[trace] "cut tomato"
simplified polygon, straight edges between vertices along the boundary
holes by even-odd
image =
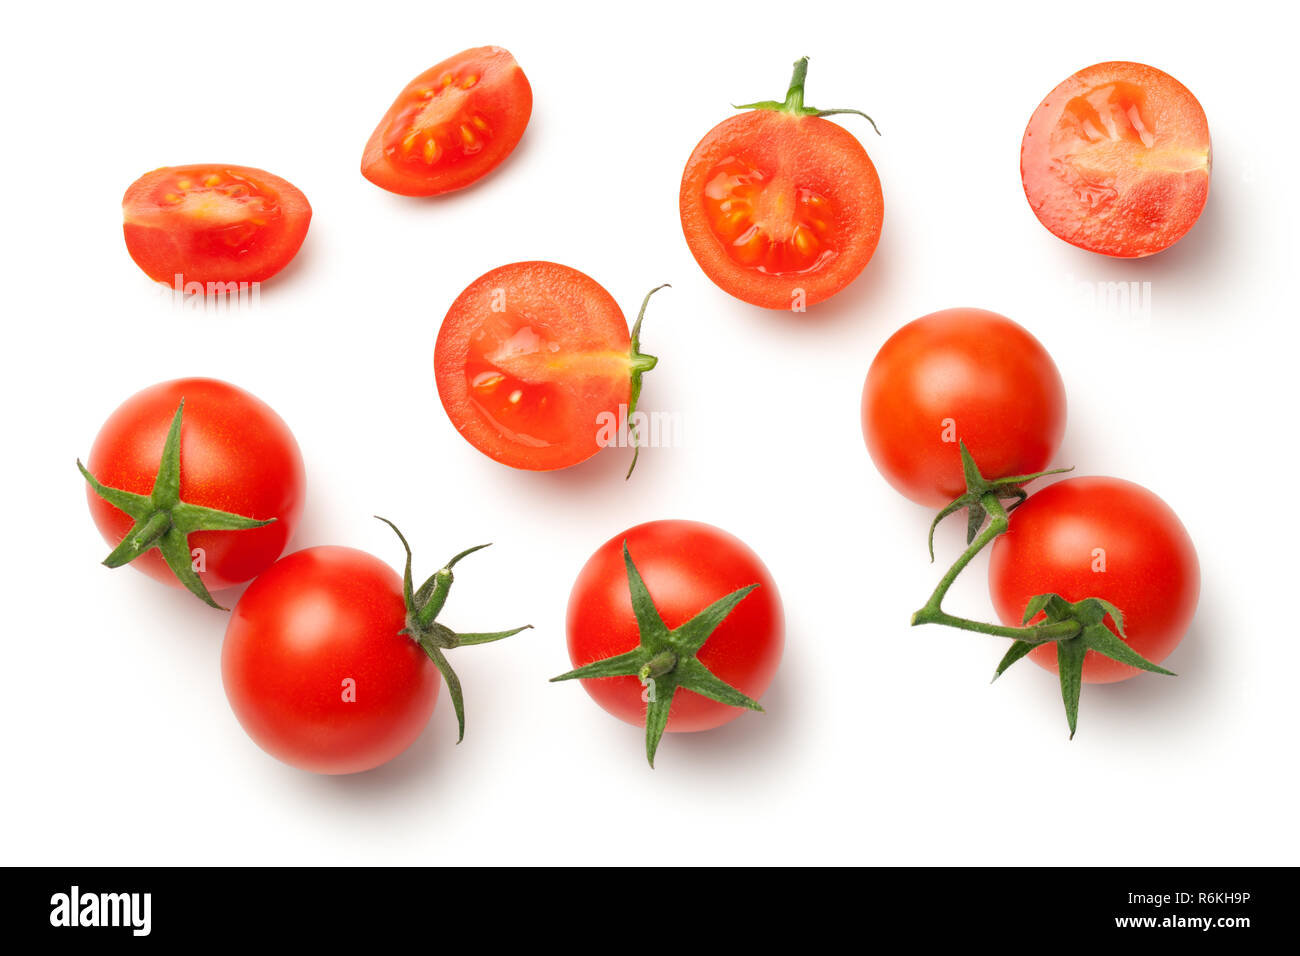
[[[128,252],[139,267],[152,279],[171,284],[260,282],[273,276],[290,262],[306,237],[312,210],[304,194],[286,180],[260,169],[224,164],[200,164],[156,169],[131,184],[123,199],[124,233]]]
[[[818,110],[802,105],[807,59],[798,60],[786,101],[749,104],[750,111],[730,118],[713,128],[698,144],[685,166],[679,197],[682,226],[690,250],[705,273],[720,288],[743,301],[768,308],[798,310],[832,296],[858,276],[874,253],[882,229],[883,199],[878,173],[864,148],[849,131],[821,117],[853,110]]]
[[[635,408],[641,374],[654,366],[655,358],[641,354],[620,307],[604,288],[580,271],[555,263],[539,261],[510,264],[494,269],[471,284],[453,303],[440,329],[435,347],[435,372],[440,398],[451,421],[470,443],[496,461],[521,469],[552,470],[581,462],[601,449],[601,423],[610,417],[626,419]]]
[[[406,86],[382,118],[365,147],[360,170],[367,179],[388,191],[407,196],[432,196],[468,186],[495,168],[511,153],[523,135],[532,111],[532,92],[528,80],[510,52],[498,47],[479,47],[457,54],[419,75]]]
[[[1021,174],[1026,196],[1037,218],[1055,235],[1080,248],[1116,257],[1135,258],[1160,252],[1179,240],[1199,218],[1207,198],[1211,165],[1210,137],[1205,112],[1190,91],[1174,78],[1153,67],[1131,62],[1107,62],[1088,67],[1058,85],[1032,115],[1022,141]]]

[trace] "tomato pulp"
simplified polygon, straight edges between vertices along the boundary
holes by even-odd
[[[847,110],[820,111],[802,106],[806,59],[799,61],[786,102],[760,104],[715,126],[699,143],[687,161],[680,186],[679,207],[684,236],[693,255],[707,276],[724,291],[746,302],[771,309],[797,309],[823,301],[852,282],[871,259],[880,237],[884,201],[878,174],[865,149],[851,133],[822,116]]]
[[[1193,617],[1199,596],[1200,574],[1196,552],[1187,531],[1169,506],[1153,493],[1131,482],[1109,477],[1082,477],[1063,480],[1038,491],[1011,513],[1008,531],[995,540],[989,564],[989,587],[994,606],[1004,625],[1019,626],[1031,597],[1054,592],[1070,603],[1097,596],[1120,609],[1129,646],[1152,663],[1160,664],[1184,638]],[[1083,680],[1094,683],[1116,682],[1139,674],[1140,670],[1089,650],[1084,658]],[[1029,656],[1042,667],[1056,671],[1056,645],[1048,644],[1034,649]]]
[[[469,186],[500,165],[520,141],[532,112],[532,92],[528,80],[510,53],[498,47],[482,47],[464,51],[434,66],[411,81],[391,105],[372,134],[364,150],[361,170],[366,179],[389,191],[407,196],[432,196]]]
[[[129,255],[151,279],[169,284],[250,283],[266,280],[282,270],[297,253],[306,235],[311,217],[311,208],[303,193],[287,181],[263,170],[228,164],[203,164],[163,168],[147,173],[129,187],[123,199],[124,234]]]
[[[1144,257],[1161,251],[1179,240],[1198,219],[1207,200],[1211,165],[1210,135],[1205,113],[1194,95],[1174,78],[1153,67],[1131,62],[1106,62],[1083,69],[1059,84],[1032,114],[1021,145],[1021,174],[1025,193],[1036,216],[1052,233],[1077,247],[1115,257]]]
[[[455,300],[441,326],[435,348],[435,371],[439,396],[452,423],[471,444],[496,461],[521,469],[546,470],[567,467],[589,458],[601,449],[602,422],[633,405],[640,373],[653,366],[654,358],[637,353],[621,307],[603,287],[578,270],[551,262],[524,262],[498,267],[476,280]]]

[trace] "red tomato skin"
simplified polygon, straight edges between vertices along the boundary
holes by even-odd
[[[761,559],[739,539],[712,525],[684,520],[660,520],[638,525],[602,544],[583,567],[571,592],[567,613],[567,643],[574,668],[634,649],[640,643],[622,553],[624,541],[669,629],[685,623],[714,601],[739,588],[759,584],[714,631],[697,658],[717,676],[754,699],[759,699],[774,679],[784,648],[784,612],[775,583]],[[645,726],[646,710],[641,682],[634,676],[582,680],[583,687],[605,711],[631,724]],[[688,690],[679,690],[672,701],[667,732],[694,732],[716,728],[739,717],[745,710],[715,702]]]
[[[792,309],[796,289],[803,289],[805,305],[813,305],[830,297],[856,279],[872,257],[880,238],[883,216],[883,195],[878,174],[864,147],[850,132],[833,122],[816,116],[796,116],[772,110],[751,110],[726,119],[704,136],[685,164],[679,195],[679,208],[684,237],[701,270],[722,290],[748,303],[774,310]],[[711,227],[703,198],[713,170],[730,157],[738,157],[773,176],[778,169],[793,178],[795,186],[809,189],[832,198],[840,243],[829,260],[806,272],[775,274],[741,266],[728,253],[726,245]]]
[[[909,499],[932,509],[944,506],[965,492],[958,440],[965,442],[985,478],[1034,473],[1048,468],[1062,440],[1066,422],[1066,396],[1060,374],[1047,351],[1028,331],[1000,314],[980,309],[956,308],[933,313],[905,325],[884,344],[870,366],[864,386],[861,409],[863,436],[874,464],[891,485]],[[946,434],[945,421],[955,420],[955,436]]]
[[[440,327],[435,347],[435,376],[440,399],[451,422],[468,442],[493,460],[517,469],[543,471],[571,467],[600,451],[598,417],[602,412],[614,414],[630,400],[629,331],[624,313],[610,293],[590,277],[570,267],[553,262],[533,261],[503,265],[479,277],[457,297]],[[509,304],[509,309],[527,315],[530,325],[559,346],[556,355],[565,360],[584,355],[607,356],[589,376],[571,376],[556,371],[554,380],[565,386],[568,404],[554,424],[558,437],[548,442],[522,441],[506,433],[475,405],[466,377],[473,336],[491,314],[491,302],[501,300]]]
[[[1072,75],[1055,88],[1033,113],[1022,140],[1021,177],[1027,199],[1038,220],[1053,234],[1079,248],[1117,258],[1138,258],[1158,253],[1177,242],[1197,221],[1207,201],[1211,166],[1211,145],[1207,118],[1197,98],[1175,78],[1153,67],[1138,63],[1114,61],[1093,65]]]
[[[249,283],[265,281],[281,271],[295,257],[308,231],[312,213],[307,197],[293,184],[264,170],[232,164],[194,164],[180,167],[162,167],[144,175],[129,187],[123,198],[124,234],[129,255],[152,280],[172,285],[176,283]],[[187,177],[199,184],[212,171],[251,183],[275,204],[277,212],[248,245],[237,253],[214,252],[211,237],[194,222],[171,212],[158,200],[178,178]]]
[[[151,493],[169,427],[181,399],[185,399],[181,436],[181,501],[259,519],[276,518],[270,525],[239,531],[197,531],[188,536],[191,550],[203,549],[206,568],[197,573],[208,589],[213,592],[244,583],[270,567],[283,552],[301,517],[305,495],[305,472],[299,446],[281,418],[259,398],[229,383],[207,378],[187,378],[160,383],[135,394],[115,410],[97,434],[86,467],[102,484],[145,495]],[[132,528],[132,518],[87,488],[87,499],[93,519],[105,541],[114,548]],[[155,548],[129,565],[170,586],[183,588]]]
[[[222,677],[228,699],[239,723],[258,746],[284,763],[318,774],[349,774],[372,769],[398,756],[420,736],[434,710],[441,682],[437,669],[415,642],[399,632],[406,624],[400,577],[388,565],[363,551],[326,545],[298,551],[280,560],[245,591],[232,613],[222,650]],[[355,701],[344,701],[344,681],[355,681]]]
[[[499,166],[513,151],[523,136],[531,115],[533,100],[531,87],[523,71],[510,53],[499,47],[485,46],[464,51],[433,66],[407,84],[380,121],[366,144],[361,164],[362,175],[368,180],[386,190],[401,195],[419,197],[435,196],[470,186]],[[385,155],[384,140],[392,121],[402,113],[412,89],[433,85],[446,73],[459,71],[469,67],[482,76],[481,87],[475,98],[479,106],[493,117],[493,133],[486,146],[471,156],[458,156],[453,153],[426,174],[420,175],[392,161]]]
[[[1194,616],[1200,591],[1200,570],[1195,548],[1184,526],[1164,501],[1138,484],[1109,477],[1079,477],[1057,482],[1038,491],[1011,514],[1008,532],[994,541],[989,568],[990,593],[999,618],[1008,626],[1019,626],[1028,600],[1040,593],[1057,593],[1071,603],[1091,596],[1106,599],[1122,610],[1129,646],[1156,664],[1163,662],[1184,637]],[[1084,660],[1083,681],[1091,683],[1110,683],[1134,677],[1142,671],[1089,651]],[[1051,672],[1057,669],[1055,644],[1034,649],[1029,657]],[[1097,548],[1104,549],[1105,572],[1093,571]]]

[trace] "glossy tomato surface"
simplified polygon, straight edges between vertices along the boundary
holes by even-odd
[[[200,164],[156,169],[133,183],[123,198],[124,234],[128,252],[139,267],[152,279],[169,284],[261,282],[281,271],[297,253],[307,233],[312,210],[304,194],[289,182],[264,170],[228,164]]]
[[[671,629],[686,623],[714,601],[750,584],[758,584],[714,631],[698,654],[698,660],[718,677],[755,700],[765,692],[775,675],[784,647],[784,612],[778,590],[767,568],[747,544],[717,527],[692,521],[664,520],[641,524],[606,542],[585,564],[571,592],[567,614],[568,653],[575,668],[637,648],[640,637],[632,606],[622,549],[625,543],[665,624]],[[583,687],[604,710],[629,723],[643,726],[647,718],[641,682],[634,675],[582,680]],[[728,706],[681,688],[674,696],[666,729],[671,732],[702,731],[722,725],[746,712],[741,708]]]
[[[600,415],[617,413],[630,400],[630,337],[625,315],[610,294],[590,277],[570,267],[548,262],[522,262],[499,267],[476,279],[452,304],[439,330],[435,350],[435,372],[439,396],[452,423],[471,444],[496,461],[521,469],[548,470],[570,466],[591,457],[600,449]]]
[[[801,303],[809,305],[825,300],[856,279],[871,258],[881,235],[883,197],[879,177],[865,149],[849,131],[826,119],[758,108],[729,118],[712,129],[696,147],[687,162],[680,185],[679,204],[683,232],[691,252],[707,276],[723,290],[744,301],[770,309],[790,309]]]
[[[240,724],[259,747],[285,763],[314,773],[339,774],[365,771],[391,760],[413,743],[426,726],[434,709],[441,681],[436,667],[414,641],[398,632],[406,625],[401,579],[387,564],[364,552],[343,547],[314,547],[285,556],[249,587],[232,612],[222,651],[222,676],[229,702]]]
[[[932,313],[906,325],[885,342],[869,368],[862,395],[861,416],[865,442],[876,467],[895,489],[916,503],[938,508],[959,497],[965,490],[959,443],[964,441],[985,478],[993,479],[1042,471],[1050,465],[1063,437],[1066,419],[1066,397],[1059,371],[1047,351],[1027,330],[1000,314],[980,309],[958,308]]]
[[[283,551],[300,519],[305,497],[305,472],[299,447],[284,421],[265,403],[241,388],[215,379],[191,378],[160,383],[135,394],[114,411],[96,436],[86,467],[103,484],[143,495],[151,493],[169,428],[182,398],[185,402],[180,439],[180,500],[256,519],[276,518],[271,524],[247,530],[197,531],[189,534],[190,549],[203,555],[197,573],[210,592],[246,582],[272,565]],[[132,518],[87,488],[87,498],[93,519],[106,542],[115,547],[132,527]],[[181,586],[155,548],[131,562],[131,566],[172,586]]]
[[[1010,515],[1009,531],[995,540],[989,567],[989,587],[994,606],[1004,625],[1019,626],[1029,599],[1044,593],[1057,593],[1071,603],[1094,596],[1109,601],[1122,611],[1129,646],[1158,665],[1174,650],[1188,630],[1198,602],[1200,583],[1199,563],[1192,541],[1179,519],[1164,501],[1138,484],[1109,477],[1081,477],[1060,481],[1036,492]],[[1094,683],[1116,682],[1137,675],[1142,671],[1088,650],[1084,661],[1083,680]],[[1056,646],[1051,643],[1031,651],[1030,658],[1048,670],[1056,670]]]
[[[1194,95],[1172,76],[1152,67],[1134,62],[1105,62],[1080,70],[1057,86],[1032,115],[1022,141],[1021,174],[1025,193],[1036,216],[1052,233],[1078,247],[1114,257],[1140,257],[1157,253],[1178,241],[1198,219],[1207,200],[1211,166],[1211,147],[1207,117]]]
[[[360,170],[367,179],[390,192],[412,196],[431,196],[469,186],[500,165],[520,141],[532,112],[532,92],[528,80],[510,53],[498,47],[481,47],[465,51],[437,64],[410,82],[385,113],[365,147]]]

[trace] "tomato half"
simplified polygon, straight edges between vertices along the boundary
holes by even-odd
[[[851,133],[818,114],[850,111],[817,111],[802,106],[804,59],[796,65],[796,77],[784,103],[756,104],[756,108],[723,121],[704,136],[687,161],[680,186],[679,205],[683,231],[690,250],[705,273],[720,288],[745,302],[772,309],[790,309],[823,301],[856,279],[871,258],[881,235],[883,198],[879,176],[865,149]]]
[[[1157,253],[1179,240],[1198,219],[1207,199],[1211,166],[1211,145],[1206,115],[1194,95],[1176,79],[1153,67],[1131,62],[1105,62],[1081,70],[1058,85],[1032,114],[1021,145],[1021,174],[1026,196],[1036,216],[1052,233],[1077,247],[1115,257],[1140,257]]]
[[[129,187],[123,199],[124,234],[129,255],[150,278],[167,284],[260,282],[274,276],[294,258],[307,233],[312,210],[304,194],[289,182],[264,170],[228,164],[203,164],[162,168],[147,173]]]
[[[366,179],[391,192],[411,196],[432,196],[468,186],[494,169],[512,152],[524,133],[532,111],[532,91],[527,79],[509,51],[491,46],[467,50],[443,61],[416,77],[405,87],[382,118],[365,147],[360,170]]]
[[[1060,481],[1032,494],[1027,501],[1011,513],[1008,531],[995,541],[989,564],[989,587],[995,609],[1005,625],[1019,626],[1028,601],[1039,594],[1055,593],[1072,603],[1093,596],[1111,602],[1122,612],[1127,642],[1138,654],[1159,665],[1183,639],[1193,618],[1199,596],[1200,572],[1194,545],[1180,520],[1164,501],[1138,484],[1109,477],[1082,477]],[[1089,650],[1084,658],[1083,680],[1094,683],[1116,682],[1137,675],[1142,671]],[[1056,670],[1056,645],[1048,644],[1031,651],[1030,658],[1048,670]]]
[[[261,527],[238,530],[200,530],[187,536],[198,576],[210,592],[247,582],[265,570],[281,555],[301,516],[305,493],[305,474],[299,446],[283,420],[264,402],[236,386],[214,379],[190,378],[161,383],[137,393],[115,410],[99,431],[87,461],[88,471],[104,485],[147,496],[153,489],[170,426],[182,400],[184,405],[180,436],[180,499],[184,502],[256,519],[276,519]],[[105,541],[116,547],[132,528],[133,518],[88,488],[87,497],[92,517]],[[132,566],[165,583],[181,586],[157,550],[150,550],[131,562]]]
[[[455,299],[440,328],[435,347],[436,382],[442,403],[453,424],[470,443],[496,461],[517,468],[535,470],[559,469],[585,460],[601,449],[602,421],[633,404],[633,379],[654,362],[634,349],[623,310],[603,287],[576,269],[550,262],[522,262],[499,267],[478,278]]]
[[[710,634],[696,658],[715,676],[755,700],[772,684],[784,647],[784,614],[777,586],[760,558],[738,538],[716,527],[692,521],[662,520],[638,525],[604,543],[585,564],[572,588],[567,611],[568,654],[575,668],[634,650],[640,644],[640,631],[634,614],[623,554],[625,544],[666,627],[680,627],[717,600],[738,589],[758,584]],[[585,689],[602,708],[627,723],[644,725],[647,710],[642,683],[635,675],[581,680]],[[745,712],[682,687],[672,698],[666,731],[691,732],[719,727]]]
[[[414,640],[402,634],[406,618],[401,579],[387,564],[364,552],[343,547],[314,547],[286,556],[258,578],[242,596],[232,613],[222,650],[222,678],[229,701],[240,724],[259,747],[280,760],[311,773],[336,774],[366,771],[397,756],[419,737],[434,710],[441,682],[437,667]]]
[[[1067,399],[1058,369],[1046,350],[1027,330],[1002,315],[981,309],[959,308],[932,313],[906,325],[885,342],[869,368],[862,395],[861,414],[864,438],[874,464],[890,484],[909,499],[929,507],[940,507],[958,498],[966,489],[958,443],[965,442],[982,474],[989,480],[1039,472],[1048,467],[1064,435]]]

